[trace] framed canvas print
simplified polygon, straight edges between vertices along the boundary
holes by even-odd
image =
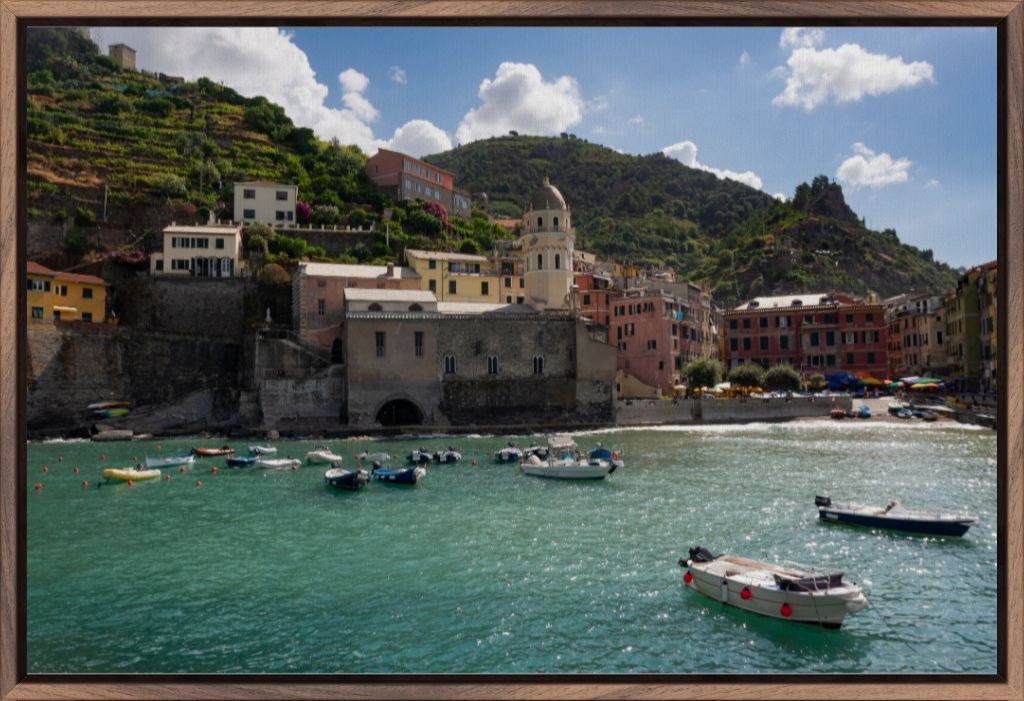
[[[0,236],[0,545],[0,697],[9,698],[613,697],[618,698],[1021,698],[1022,355],[1021,8],[1019,3],[400,3],[53,3],[0,0]]]

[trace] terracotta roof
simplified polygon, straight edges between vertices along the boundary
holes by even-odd
[[[32,274],[40,275],[57,276],[57,272],[33,261],[27,261],[27,273]]]
[[[88,284],[103,285],[107,285],[106,281],[101,278],[95,276],[64,272],[59,272],[56,276],[56,280],[61,280]]]
[[[464,261],[485,262],[489,260],[487,256],[435,251],[428,251],[413,249],[406,249],[406,256],[421,259],[451,260],[456,261]]]

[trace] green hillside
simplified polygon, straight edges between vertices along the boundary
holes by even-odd
[[[492,213],[515,218],[545,173],[563,193],[572,209],[579,247],[607,258],[651,266],[668,265],[684,278],[711,282],[717,302],[728,303],[759,294],[823,291],[874,292],[883,297],[911,290],[943,291],[956,285],[954,273],[947,265],[934,262],[931,253],[900,243],[894,231],[877,232],[866,229],[845,203],[840,186],[821,176],[798,187],[791,201],[781,202],[743,184],[688,167],[661,154],[632,157],[569,135],[553,138],[511,135],[475,142],[425,159],[455,173],[459,186],[476,193],[486,193]]]

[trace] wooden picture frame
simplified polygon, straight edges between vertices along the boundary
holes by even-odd
[[[306,2],[298,0],[150,1],[105,0],[0,0],[0,699],[359,698],[503,698],[812,699],[841,697],[864,699],[1024,699],[1024,395],[1024,4],[1019,0],[955,1],[839,0],[827,3],[811,0],[631,2],[627,0],[553,0],[467,3],[447,1],[365,0]],[[26,487],[25,368],[24,245],[25,125],[18,105],[26,91],[19,50],[27,23],[62,19],[92,24],[203,19],[215,24],[265,24],[283,16],[294,22],[381,24],[422,23],[556,24],[803,25],[969,25],[997,27],[999,51],[998,162],[999,358],[999,598],[1000,643],[996,676],[807,677],[766,676],[720,677],[697,684],[683,676],[429,676],[377,676],[338,683],[325,676],[295,677],[126,676],[74,677],[66,681],[39,680],[25,675],[25,502]]]

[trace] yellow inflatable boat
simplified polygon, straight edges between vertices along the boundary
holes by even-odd
[[[102,471],[102,477],[107,480],[122,481],[140,481],[150,479],[158,479],[161,475],[160,469],[140,469],[140,467],[127,467],[125,468],[107,468]]]

